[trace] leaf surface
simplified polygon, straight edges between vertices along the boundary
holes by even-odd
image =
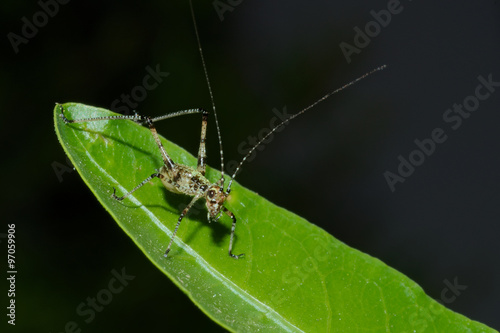
[[[245,257],[235,261],[227,255],[231,220],[225,215],[216,223],[207,223],[206,211],[202,199],[183,220],[168,258],[163,256],[180,213],[192,198],[168,192],[156,178],[121,202],[110,198],[115,186],[118,196],[129,191],[161,167],[162,163],[158,149],[149,130],[129,120],[115,120],[70,124],[65,124],[59,116],[60,109],[57,104],[54,110],[55,129],[60,142],[78,172],[100,202],[149,259],[192,299],[198,307],[219,324],[232,331],[249,332],[261,331],[320,332],[497,332],[486,326],[447,309],[426,295],[421,288],[407,277],[377,259],[351,248],[302,218],[272,203],[234,182],[226,206],[238,218],[233,254],[245,253]],[[74,103],[63,104],[67,118],[76,119],[116,114],[106,110]],[[181,148],[161,138],[165,148],[175,162],[196,167],[196,158]],[[207,178],[215,182],[219,177],[219,171],[207,168]]]

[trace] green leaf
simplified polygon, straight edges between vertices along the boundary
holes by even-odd
[[[231,220],[225,215],[216,223],[207,224],[206,211],[201,201],[182,222],[168,258],[163,256],[181,210],[190,202],[190,197],[169,193],[156,178],[121,203],[111,198],[113,186],[119,195],[129,191],[161,167],[161,158],[149,130],[129,120],[116,120],[65,124],[60,117],[60,107],[56,105],[54,115],[56,132],[61,144],[83,179],[101,203],[150,260],[190,297],[192,301],[217,323],[232,331],[356,332],[496,332],[486,326],[447,309],[426,295],[421,288],[407,277],[374,258],[347,246],[316,226],[288,211],[274,205],[253,192],[235,183],[225,206],[238,218],[234,254],[245,253],[245,257],[238,260],[230,258],[227,253],[230,233]],[[68,102],[64,106],[67,117],[73,119],[112,115],[111,111]],[[179,147],[161,138],[166,150],[177,163],[196,166],[196,158]],[[207,168],[207,178],[214,181],[221,175],[215,170]]]

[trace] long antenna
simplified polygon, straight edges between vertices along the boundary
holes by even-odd
[[[221,187],[224,183],[224,167],[223,148],[221,134],[217,114],[213,96],[211,85],[209,79],[207,70],[204,58],[200,40],[193,7],[192,0],[189,0],[190,8],[195,31],[196,37],[201,58],[204,72],[207,83],[211,101],[214,114],[217,131],[218,138],[219,142],[221,163],[221,177],[219,181]]]
[[[326,99],[335,94],[348,87],[353,85],[359,81],[376,72],[385,69],[387,65],[383,65],[376,68],[369,72],[368,72],[354,80],[331,92],[325,95],[315,102],[307,107],[296,113],[290,116],[272,129],[255,145],[251,148],[238,165],[230,180],[227,188],[226,193],[229,193],[231,188],[232,183],[235,177],[242,165],[246,160],[255,150],[259,146],[272,134],[279,128],[289,121],[295,118],[304,113]]]

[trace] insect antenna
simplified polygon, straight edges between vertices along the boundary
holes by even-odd
[[[322,97],[312,104],[308,106],[300,111],[290,116],[279,124],[274,127],[259,141],[253,146],[243,158],[238,165],[232,175],[227,187],[226,194],[230,193],[233,180],[243,164],[247,159],[255,150],[258,147],[271,135],[279,128],[286,124],[291,120],[295,118],[304,113],[323,101],[327,99],[331,96],[353,85],[359,81],[376,72],[385,69],[387,65],[382,65],[368,72],[354,80],[327,94]]]
[[[221,171],[221,177],[219,180],[219,185],[223,187],[224,181],[224,168],[223,147],[221,133],[219,124],[215,105],[211,86],[206,65],[200,40],[197,26],[193,7],[192,0],[189,0],[190,8],[196,37],[199,51],[206,80],[210,96],[212,107],[214,114],[219,144],[221,164],[220,173]]]

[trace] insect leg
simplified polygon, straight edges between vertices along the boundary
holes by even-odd
[[[206,164],[205,159],[206,161],[206,134],[208,119],[208,115],[209,115],[207,111],[201,108],[191,109],[179,111],[167,114],[166,115],[153,118],[150,118],[151,122],[155,122],[166,119],[175,117],[181,115],[196,113],[202,113],[202,123],[200,143],[198,155],[198,163],[197,170],[205,175]],[[143,122],[147,123],[147,119]]]
[[[64,111],[65,111],[62,105],[58,104],[62,113],[59,115],[66,124],[73,123],[87,122],[91,121],[112,120],[118,120],[122,119],[127,120],[132,120],[136,122],[141,124],[145,122],[146,117],[143,116],[136,113],[133,115],[122,115],[110,116],[96,117],[77,119],[69,119],[65,116]],[[203,113],[204,109],[197,108],[195,109],[188,109],[169,113],[165,115],[151,118],[151,122],[155,122],[171,118],[182,115],[198,113]]]
[[[165,115],[152,118],[150,119],[154,122],[160,121],[165,119],[174,118],[174,117],[188,114],[201,113],[205,112],[205,110],[200,108],[196,108],[194,109],[189,109],[173,112],[166,114]]]
[[[137,190],[152,179],[157,177],[161,177],[161,174],[159,173],[154,173],[143,181],[133,189],[129,192],[120,197],[116,196],[116,190],[113,186],[113,192],[112,197],[117,200],[120,201],[124,199]]]
[[[170,157],[166,151],[159,137],[156,129],[151,118],[147,117],[145,117],[145,121],[149,128],[162,156],[162,158],[166,167],[170,170],[174,168],[175,167],[175,163]]]
[[[175,228],[168,246],[165,252],[164,257],[167,257],[169,252],[170,252],[171,246],[175,237],[181,222],[183,218],[188,212],[189,210],[193,205],[200,197],[197,196],[196,195],[181,213],[179,217]]]
[[[64,107],[60,104],[58,104],[60,108],[61,112],[59,115],[61,118],[66,124],[73,123],[88,122],[93,121],[112,120],[127,119],[137,121],[141,119],[141,116],[137,115],[138,114],[132,115],[125,115],[109,116],[99,117],[87,118],[72,120],[74,119],[69,119],[65,116],[64,111]]]
[[[166,151],[163,146],[160,140],[153,122],[175,117],[181,115],[197,113],[202,113],[202,142],[200,145],[200,152],[202,152],[201,158],[203,163],[203,175],[204,173],[204,160],[206,157],[205,145],[206,129],[208,116],[208,112],[200,108],[195,109],[189,109],[175,112],[171,113],[161,116],[153,118],[148,117],[140,116],[141,122],[147,124],[152,134],[155,141],[159,148],[165,165],[168,169],[172,169],[175,165],[175,164]],[[200,165],[200,153],[198,163]]]
[[[206,134],[208,119],[208,112],[205,110],[203,110],[202,117],[202,122],[201,133],[199,150],[198,155],[197,171],[198,171],[203,175],[205,175],[206,166],[206,162],[205,161],[207,156],[206,153]]]
[[[233,222],[232,223],[230,239],[229,249],[228,251],[230,256],[235,259],[239,259],[242,256],[244,256],[244,253],[238,255],[234,255],[232,252],[233,240],[235,231],[236,223],[236,219],[233,213],[223,206],[222,208],[227,215],[231,218]]]

